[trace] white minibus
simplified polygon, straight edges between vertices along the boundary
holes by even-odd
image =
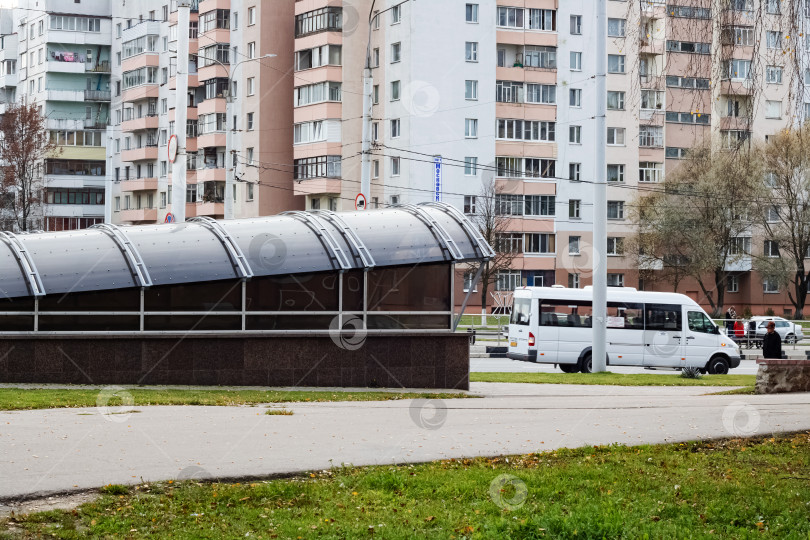
[[[673,293],[643,292],[630,288],[609,288],[607,294],[608,307],[606,352],[608,365],[636,366],[651,368],[676,368],[693,367],[710,374],[723,374],[739,366],[741,358],[738,345],[722,333],[700,306],[687,296]],[[591,347],[592,341],[592,288],[572,289],[556,287],[523,287],[515,290],[509,329],[508,358],[557,365],[566,373],[580,372],[590,373],[592,369]]]

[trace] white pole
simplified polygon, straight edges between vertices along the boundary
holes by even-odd
[[[236,128],[233,124],[233,105],[231,93],[233,89],[233,81],[229,76],[228,81],[229,88],[226,103],[226,122],[232,125],[226,125],[226,146],[225,159],[226,179],[224,209],[224,219],[229,220],[234,219],[234,205],[235,207],[234,194],[235,178],[236,170],[232,153],[234,132]]]
[[[363,84],[363,113],[362,136],[361,179],[360,191],[364,196],[366,200],[366,208],[371,198],[371,155],[370,157],[371,145],[372,111],[373,99],[373,80],[369,57],[364,71]]]
[[[596,77],[596,98],[597,102],[596,125],[597,132],[596,143],[594,187],[593,194],[594,206],[593,229],[593,321],[592,368],[594,372],[606,372],[607,304],[607,209],[606,152],[607,136],[606,113],[606,82],[607,54],[605,49],[607,41],[607,0],[597,0],[596,19],[596,48],[597,54]]]
[[[178,0],[177,51],[175,125],[175,129],[178,145],[177,157],[173,167],[172,190],[172,211],[178,224],[184,222],[186,218],[185,208],[187,169],[186,136],[188,88],[189,40],[190,0]]]

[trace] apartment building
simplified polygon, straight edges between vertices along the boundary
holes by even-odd
[[[202,0],[191,4],[188,69],[189,88],[187,100],[186,151],[176,159],[187,159],[187,188],[184,201],[186,217],[205,216],[219,219],[268,215],[302,207],[302,198],[296,198],[290,180],[292,168],[292,86],[293,6],[291,2],[272,4],[255,1]],[[173,164],[169,162],[168,141],[181,128],[175,125],[177,58],[177,3],[158,0],[139,1],[134,12],[131,6],[114,6],[112,132],[108,156],[111,174],[111,195],[107,218],[114,223],[163,223],[172,209],[172,178]]]
[[[306,208],[350,208],[359,190],[363,68],[369,41],[373,78],[372,172],[371,207],[442,199],[471,214],[486,185],[496,183],[500,212],[512,218],[500,244],[516,252],[510,270],[500,273],[491,303],[502,303],[515,286],[560,284],[576,288],[591,284],[594,179],[604,174],[608,181],[608,284],[666,289],[669,284],[646,281],[624,249],[625,239],[634,232],[629,218],[633,202],[643,189],[653,189],[685,156],[689,148],[711,138],[730,147],[750,138],[760,140],[806,117],[810,107],[804,87],[807,50],[806,7],[773,0],[733,0],[608,2],[608,42],[597,44],[593,4],[584,0],[483,0],[459,3],[375,2],[370,31],[367,24],[372,1],[301,0],[296,2],[295,190],[306,197]],[[727,294],[728,302],[760,306],[789,304],[752,269],[751,259],[736,266]],[[607,54],[607,170],[595,171],[591,150],[602,137],[596,131],[596,54]],[[698,286],[686,279],[681,290],[701,300]]]
[[[40,1],[20,1],[16,8],[3,10],[0,86],[2,90],[3,107],[12,102],[35,103],[46,118],[46,127],[58,150],[41,164],[44,206],[41,227],[45,230],[54,231],[84,228],[104,221],[106,160],[105,149],[110,99],[110,52],[111,16],[109,0],[88,0],[65,7],[64,1],[44,0]]]

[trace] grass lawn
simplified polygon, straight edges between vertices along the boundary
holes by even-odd
[[[567,538],[784,538],[807,539],[810,534],[807,505],[810,498],[810,433],[781,437],[633,447],[592,447],[510,457],[444,461],[420,465],[332,469],[291,478],[241,484],[223,483],[157,483],[130,488],[110,485],[99,499],[72,511],[55,511],[18,517],[0,523],[0,536],[74,538],[394,538],[489,538],[494,539]]]
[[[186,405],[221,406],[251,405],[265,403],[302,402],[369,401],[399,400],[420,398],[431,399],[447,399],[473,397],[466,394],[454,393],[403,393],[366,391],[356,392],[302,391],[209,390],[185,390],[171,389],[161,390],[139,389],[128,389],[114,395],[104,393],[100,390],[76,389],[0,389],[0,410],[18,410],[81,407],[109,406]]]
[[[607,372],[586,374],[578,373],[488,373],[476,372],[470,374],[470,382],[497,382],[520,383],[555,384],[612,385],[625,386],[731,386],[754,387],[756,375],[706,375],[699,379],[688,379],[672,374],[620,374]]]

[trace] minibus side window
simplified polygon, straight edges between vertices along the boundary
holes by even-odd
[[[689,311],[687,314],[689,330],[696,332],[711,334],[715,332],[715,326],[705,314],[701,312]]]
[[[623,319],[623,325],[617,328],[644,330],[644,304],[613,302],[608,302],[607,307],[607,313],[608,317],[620,318]]]
[[[649,330],[659,330],[678,331],[682,330],[682,309],[681,305],[673,304],[645,304],[645,328]]]
[[[562,300],[552,300],[546,299],[540,301],[540,326],[577,327],[591,327],[592,321],[592,307],[589,302]]]
[[[531,307],[531,299],[527,298],[516,298],[514,301],[512,312],[510,320],[510,324],[521,325],[529,325],[530,321]]]

